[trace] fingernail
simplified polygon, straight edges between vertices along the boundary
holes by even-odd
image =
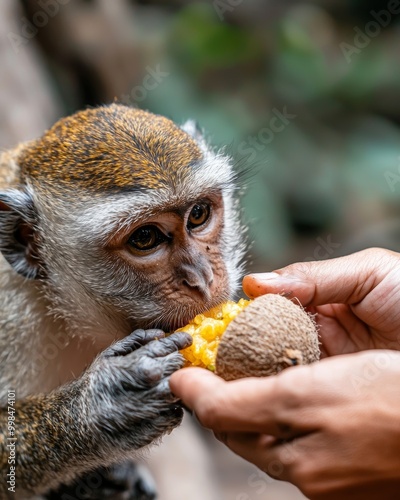
[[[251,299],[257,297],[260,293],[261,289],[265,294],[265,290],[274,290],[274,293],[279,293],[283,295],[288,298],[292,296],[293,292],[292,290],[293,284],[299,281],[298,277],[292,276],[283,275],[273,272],[267,273],[259,273],[250,275],[254,281],[253,285],[251,290],[246,291],[246,293]]]
[[[278,282],[283,285],[287,284],[291,284],[294,282],[300,282],[302,281],[300,277],[294,275],[280,274],[273,272],[268,273],[261,273],[250,275],[258,282],[266,284],[271,284],[274,282]]]
[[[269,272],[267,273],[263,273],[251,274],[250,276],[258,281],[263,281],[267,282],[273,280],[280,279],[281,277],[282,276],[277,273],[273,272]]]

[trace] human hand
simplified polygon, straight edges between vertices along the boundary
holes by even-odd
[[[361,351],[368,349],[389,349],[400,350],[400,310],[398,306],[400,299],[400,254],[379,248],[373,248],[340,258],[323,261],[297,263],[278,270],[274,273],[254,274],[245,277],[243,283],[244,292],[251,298],[267,293],[283,293],[290,298],[296,297],[308,311],[317,314],[316,320],[320,327],[322,357]]]
[[[400,353],[382,350],[329,358],[309,366],[292,367],[276,376],[267,378],[251,378],[228,382],[203,369],[191,368],[180,370],[171,376],[170,385],[173,393],[195,412],[201,423],[215,432],[217,437],[236,453],[277,479],[290,481],[312,500],[364,500],[382,498],[386,500],[398,499],[400,484]]]

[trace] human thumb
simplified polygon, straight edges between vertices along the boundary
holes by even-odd
[[[343,257],[329,260],[296,263],[269,273],[250,274],[243,279],[243,288],[246,294],[251,298],[268,293],[274,293],[283,294],[289,298],[296,297],[303,306],[314,306],[332,303],[354,304],[362,301],[379,282],[394,268],[400,264],[399,254],[384,249],[372,248]]]

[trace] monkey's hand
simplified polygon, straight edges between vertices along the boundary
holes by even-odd
[[[182,332],[173,334],[166,338],[161,330],[137,330],[102,353],[84,376],[87,380],[87,396],[88,418],[93,424],[92,432],[97,433],[96,439],[113,448],[128,451],[146,446],[166,432],[170,431],[180,423],[183,413],[177,399],[170,393],[169,378],[172,373],[183,366],[183,358],[177,351],[190,345],[193,339],[187,334]]]
[[[30,397],[17,402],[15,406],[16,461],[15,465],[17,498],[47,491],[61,483],[70,481],[85,472],[101,466],[106,466],[133,455],[133,451],[147,445],[179,424],[182,417],[182,409],[169,390],[169,376],[183,365],[183,359],[177,351],[191,345],[191,336],[182,332],[164,338],[164,333],[159,330],[138,330],[104,351],[81,377],[49,394]],[[7,408],[0,408],[0,466],[3,476],[0,481],[0,499],[12,496],[4,479],[11,466],[8,465],[7,432]]]

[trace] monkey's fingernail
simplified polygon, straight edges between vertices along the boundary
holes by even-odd
[[[173,412],[176,414],[181,414],[183,408],[181,404],[178,404],[173,407]]]
[[[180,350],[188,347],[192,345],[193,341],[193,337],[187,332],[183,331],[182,332],[178,332],[180,336],[179,340],[180,346]]]
[[[159,329],[148,329],[146,332],[147,337],[150,339],[151,338],[155,338],[153,339],[158,340],[165,337],[165,332]]]

